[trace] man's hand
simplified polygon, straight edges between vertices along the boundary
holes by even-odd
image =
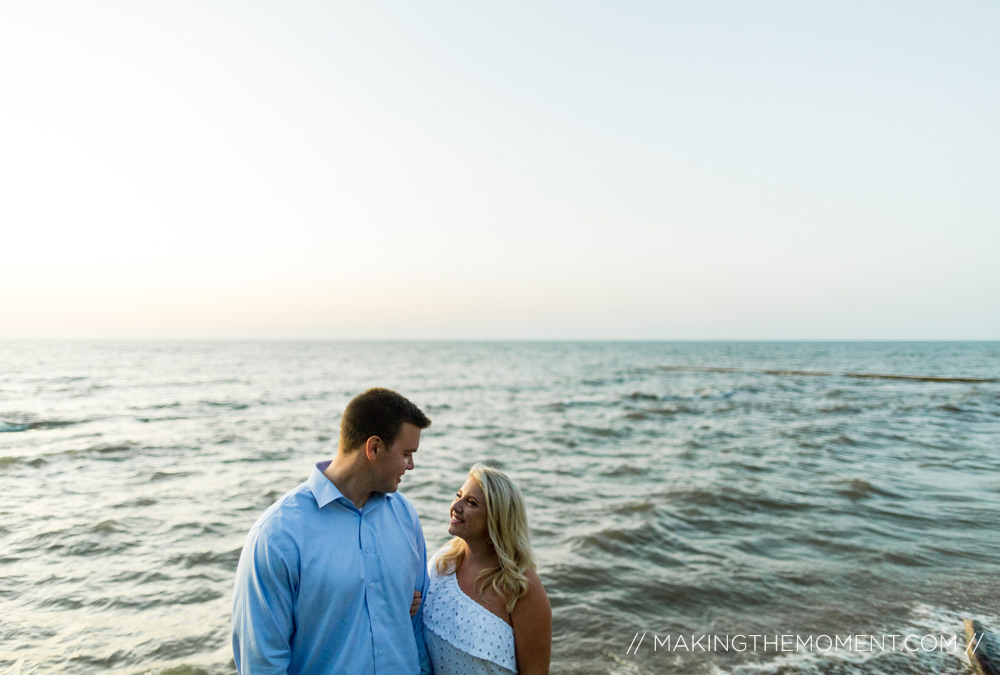
[[[410,616],[412,617],[416,615],[421,605],[421,591],[415,591],[413,597],[410,609]]]

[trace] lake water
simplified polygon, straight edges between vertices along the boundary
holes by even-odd
[[[232,580],[246,530],[270,503],[305,479],[313,464],[334,454],[340,413],[352,396],[373,385],[395,388],[419,405],[434,420],[400,489],[417,505],[431,551],[446,540],[448,505],[471,463],[492,460],[518,480],[527,495],[536,553],[554,612],[553,673],[968,673],[961,637],[956,650],[867,652],[653,649],[653,637],[705,635],[960,635],[965,616],[1000,630],[1000,343],[675,342],[605,343],[105,343],[0,343],[0,666],[12,672],[231,673],[229,618]],[[994,380],[955,382],[858,377],[851,373]],[[637,634],[648,636],[633,654]]]

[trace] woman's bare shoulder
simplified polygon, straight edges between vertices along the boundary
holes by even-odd
[[[543,584],[536,570],[532,569],[525,572],[528,583],[528,588],[524,596],[521,597],[515,605],[513,614],[518,614],[519,607],[523,613],[534,614],[540,611],[545,611],[551,613],[550,604]]]
[[[544,587],[536,569],[533,568],[526,571],[525,574],[529,583],[529,591],[533,588],[544,593]]]
[[[522,675],[548,675],[551,654],[552,620],[551,606],[539,575],[532,569],[525,573],[528,580],[528,591],[518,600],[513,609],[512,616],[515,639],[515,647],[518,669]]]

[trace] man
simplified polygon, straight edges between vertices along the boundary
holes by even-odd
[[[342,417],[338,451],[332,461],[318,463],[307,481],[270,506],[251,529],[241,555],[236,576],[233,610],[233,647],[236,666],[243,675],[266,673],[347,674],[411,674],[432,672],[423,637],[422,613],[409,616],[415,590],[427,595],[426,544],[415,509],[406,498],[396,492],[404,473],[414,468],[413,455],[418,449],[421,431],[432,423],[416,405],[394,391],[375,387],[351,400]]]

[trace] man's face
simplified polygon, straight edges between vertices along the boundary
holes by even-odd
[[[395,492],[399,487],[402,477],[405,472],[414,468],[413,455],[417,450],[419,445],[421,429],[410,423],[404,423],[391,446],[382,450],[381,446],[376,458],[376,468],[378,485],[374,487],[376,491],[387,493]]]

